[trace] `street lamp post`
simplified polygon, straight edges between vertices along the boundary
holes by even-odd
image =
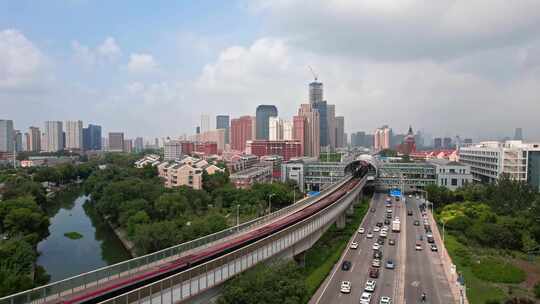
[[[236,222],[237,222],[236,226],[239,227],[239,221],[240,223],[239,216],[239,209],[240,205],[238,204],[235,206],[237,207],[236,210],[237,208],[236,212],[237,210],[236,215]]]
[[[270,214],[271,212],[271,198],[276,194],[270,193],[268,197],[269,211],[268,213]]]

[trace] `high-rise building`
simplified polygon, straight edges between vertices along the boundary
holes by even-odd
[[[517,128],[515,129],[514,138],[512,139],[517,140],[523,140],[523,132],[522,128]]]
[[[23,150],[23,135],[21,131],[19,130],[14,130],[13,135],[15,148],[15,152],[22,152]]]
[[[134,152],[139,153],[143,151],[144,149],[144,142],[142,137],[136,137],[134,141]]]
[[[27,134],[28,134],[27,143],[27,151],[38,152],[42,151],[41,150],[41,132],[39,128],[31,126]]]
[[[306,117],[301,115],[298,115],[293,117],[292,139],[297,140],[300,142],[300,155],[304,156],[305,155],[305,147],[304,149],[306,142],[305,143],[306,121]]]
[[[83,128],[83,149],[86,150],[100,151],[102,148],[101,126],[97,125],[89,124],[87,128]]]
[[[303,116],[305,118],[304,131],[304,153],[306,156],[319,157],[321,144],[320,141],[320,112],[313,108],[311,104],[301,104],[298,114],[299,116]]]
[[[318,103],[323,101],[324,98],[323,93],[323,84],[322,82],[318,82],[316,78],[315,81],[311,82],[309,85],[309,100],[310,104]]]
[[[259,105],[256,110],[256,139],[265,140],[269,140],[269,121],[270,117],[278,117],[278,112],[277,108],[273,105]]]
[[[319,101],[321,102],[316,102],[312,104],[312,108],[318,111],[319,115],[319,134],[320,144],[323,148],[329,146],[329,139],[328,116],[328,112],[327,105],[326,101]]]
[[[283,134],[282,139],[285,140],[293,140],[293,123],[290,121],[283,121]]]
[[[392,133],[391,129],[387,126],[385,125],[380,128],[376,129],[374,135],[374,147],[375,151],[379,151],[383,150],[388,149],[390,148]]]
[[[223,129],[226,131],[224,132],[225,138],[225,144],[229,144],[230,122],[230,117],[227,115],[217,115],[216,118],[216,129]]]
[[[63,125],[61,121],[46,121],[44,127],[43,139],[42,144],[42,150],[46,152],[55,152],[63,150],[64,144]]]
[[[211,142],[216,143],[217,147],[217,152],[213,154],[220,154],[224,151],[225,147],[225,138],[226,130],[224,129],[214,129],[216,130],[211,130],[200,134],[199,138],[198,136],[198,141],[203,142]]]
[[[125,139],[124,142],[124,152],[127,153],[131,153],[133,150],[133,141],[130,139]]]
[[[449,137],[445,137],[444,139],[443,137],[443,148],[448,149],[449,149],[453,148],[452,141],[453,140]]]
[[[76,121],[65,121],[65,131],[66,135],[65,148],[68,150],[79,150],[83,149],[83,122],[80,120]]]
[[[328,146],[333,150],[337,145],[336,131],[337,125],[335,114],[335,105],[331,104],[327,104],[327,119],[328,141]]]
[[[13,125],[13,121],[11,120],[0,120],[0,152],[13,152],[14,148],[14,143],[13,136],[14,132]]]
[[[465,138],[463,142],[465,144],[472,144],[473,142],[474,141],[470,138]]]
[[[200,127],[200,133],[202,133],[210,130],[211,129],[210,124],[210,116],[206,114],[202,114],[201,116]]]
[[[283,138],[283,120],[277,117],[270,117],[269,120],[269,140],[274,140],[272,141],[284,139]]]
[[[443,146],[442,142],[442,138],[438,137],[436,138],[434,138],[434,142],[433,147],[435,149],[441,149]]]
[[[231,120],[230,140],[231,144],[231,149],[239,151],[244,151],[246,146],[246,141],[255,139],[256,127],[256,121],[255,117],[251,116],[242,116],[242,117]]]
[[[124,133],[122,132],[109,132],[108,141],[109,146],[108,147],[108,151],[111,152],[124,152]]]
[[[336,119],[336,147],[341,148],[345,147],[347,143],[347,141],[345,135],[345,124],[344,117],[342,116],[337,116]]]

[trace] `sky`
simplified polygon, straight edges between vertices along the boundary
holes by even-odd
[[[210,115],[213,121],[216,114],[253,115],[258,104],[275,104],[282,118],[289,119],[308,98],[307,84],[314,79],[308,67],[312,66],[325,88],[325,99],[336,106],[336,114],[345,116],[346,132],[371,131],[387,123],[397,133],[405,133],[409,125],[433,135],[471,137],[477,140],[512,136],[515,127],[522,127],[526,140],[540,140],[540,0],[459,0],[283,0],[177,1],[0,0],[0,119],[13,119],[17,129],[26,129],[31,125],[42,126],[45,120],[81,120],[103,126],[105,132],[124,131],[128,137],[176,136],[193,133],[202,113]]]

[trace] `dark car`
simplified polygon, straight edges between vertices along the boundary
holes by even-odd
[[[424,225],[425,232],[427,233],[432,231],[430,225]]]
[[[383,226],[383,222],[377,222],[376,225],[378,227],[382,227]]]
[[[428,236],[427,239],[428,243],[434,243],[434,238],[432,236]]]
[[[391,245],[395,245],[395,240],[393,239],[389,239],[388,244]]]
[[[373,257],[373,258],[377,259],[381,259],[382,257],[382,251],[378,250],[376,250],[375,252],[374,250]]]
[[[390,223],[391,223],[389,219],[385,219],[384,222],[385,225],[390,225]]]
[[[431,244],[430,248],[431,246],[431,251],[435,252],[439,250],[438,249],[436,245],[435,244]]]
[[[370,210],[372,213],[376,212],[376,209],[375,208],[371,208]]]
[[[343,261],[341,268],[343,271],[347,271],[350,270],[350,269],[352,265],[353,264],[349,261]]]
[[[413,215],[413,211],[412,210],[408,210],[407,214],[408,216],[412,216]]]
[[[369,274],[370,278],[378,278],[379,276],[379,270],[378,268],[370,267]]]
[[[377,241],[378,244],[380,245],[384,245],[385,241],[385,239],[381,237],[379,237]]]
[[[392,214],[388,213],[387,212],[386,217],[387,219],[391,219],[392,218]]]
[[[414,223],[415,226],[420,226],[420,221],[419,220],[415,220]]]

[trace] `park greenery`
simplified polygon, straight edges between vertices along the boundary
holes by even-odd
[[[532,288],[526,288],[521,285],[527,277],[527,269],[518,268],[514,259],[537,255],[540,251],[540,194],[528,184],[514,181],[502,176],[497,183],[487,184],[471,184],[454,191],[433,185],[426,187],[429,199],[434,205],[437,220],[447,233],[446,242],[447,249],[467,282],[467,292],[470,302],[483,304],[489,301],[503,301],[510,297],[513,289],[524,289],[525,296],[534,295]]]
[[[106,157],[106,167],[93,172],[84,183],[85,192],[89,194],[98,212],[114,226],[125,230],[130,241],[134,242],[136,254],[145,254],[222,230],[235,224],[237,208],[241,219],[251,219],[267,212],[269,196],[271,197],[272,210],[292,204],[294,185],[277,182],[266,184],[256,184],[250,189],[236,189],[229,180],[228,172],[209,175],[203,174],[203,189],[197,190],[187,187],[166,189],[157,174],[157,168],[148,166],[141,169],[133,168],[133,160],[128,155],[112,154]],[[296,197],[302,197],[299,192]]]
[[[41,266],[34,266],[38,256],[37,244],[48,236],[49,219],[44,209],[49,202],[42,182],[50,182],[57,186],[65,185],[74,181],[78,176],[83,178],[91,173],[91,168],[89,164],[85,164],[76,166],[71,164],[63,164],[56,167],[50,167],[19,169],[5,169],[0,172],[0,182],[2,186],[0,190],[1,199],[0,206],[0,257],[0,297],[13,293],[41,285],[47,282],[49,277]]]

